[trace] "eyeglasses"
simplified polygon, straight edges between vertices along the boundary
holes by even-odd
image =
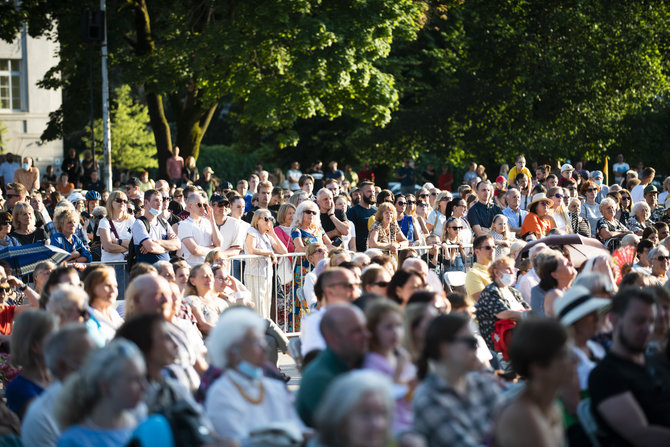
[[[171,198],[169,197],[163,197],[162,200],[163,202],[167,202],[171,200]]]
[[[426,207],[427,205],[426,203],[422,203],[420,202],[416,205],[419,207]]]
[[[429,194],[432,196],[436,196],[438,194],[434,192],[433,192]]]
[[[494,248],[493,246],[488,245],[486,246],[482,246],[478,248],[480,249],[489,250],[493,250]]]
[[[430,195],[426,193],[422,193],[424,194],[420,194],[419,197],[424,198],[428,197]]]
[[[451,197],[444,197],[440,199],[441,203],[443,201],[450,201],[451,199]]]
[[[135,209],[131,208],[127,208],[127,212],[130,213],[134,213],[135,211]]]
[[[304,210],[304,213],[307,214],[313,215],[317,215],[317,212],[313,210]]]
[[[125,190],[129,190],[133,188],[130,186],[125,186]]]
[[[460,230],[459,231],[464,229],[464,227],[462,226],[449,226],[448,228],[456,230]]]
[[[376,282],[373,282],[372,285],[375,285],[381,287],[387,287],[389,283],[388,281],[380,281]]]
[[[203,208],[201,207],[206,206],[206,204],[201,203],[203,202],[199,202],[195,204],[197,205],[196,206],[199,208]]]
[[[466,345],[466,347],[472,350],[476,350],[478,347],[478,342],[476,338],[474,337],[457,337],[453,339],[453,343],[462,343]]]
[[[624,201],[630,201],[631,199],[630,197],[626,196],[622,196],[621,199],[622,201],[626,200]]]
[[[177,195],[174,195],[174,198],[179,199],[179,198],[183,198],[183,195],[181,194]]]
[[[120,204],[124,204],[128,203],[128,200],[123,199],[119,198],[117,198],[116,197],[115,202]]]
[[[406,206],[407,204],[407,202],[397,202],[397,205],[402,206]]]
[[[659,260],[661,262],[670,261],[670,256],[657,256],[655,259]]]

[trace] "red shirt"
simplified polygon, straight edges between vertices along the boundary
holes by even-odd
[[[438,181],[438,189],[442,190],[451,191],[452,191],[453,176],[454,175],[450,172],[445,173],[447,174],[443,174],[439,176]],[[452,183],[448,183],[451,181]]]
[[[359,179],[359,183],[365,180],[374,180],[373,178],[374,174],[373,171],[368,169],[369,170],[362,170],[358,172]]]
[[[12,330],[13,323],[15,311],[16,306],[5,306],[0,312],[0,332],[4,335],[10,335]]]

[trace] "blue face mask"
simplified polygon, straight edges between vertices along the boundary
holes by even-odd
[[[157,210],[151,207],[150,209],[149,207],[149,211],[153,216],[157,216],[161,213],[160,210]]]
[[[25,170],[29,170],[30,168],[30,164],[28,163],[23,163],[23,169]]]
[[[602,180],[600,179],[594,179],[594,181],[598,186],[602,185]]]
[[[237,370],[244,375],[253,380],[257,380],[263,378],[263,369],[255,366],[243,360],[237,365]]]

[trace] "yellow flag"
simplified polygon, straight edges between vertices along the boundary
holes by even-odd
[[[609,172],[608,161],[608,157],[606,157],[605,160],[603,171],[605,179],[605,184],[608,185],[609,185]]]

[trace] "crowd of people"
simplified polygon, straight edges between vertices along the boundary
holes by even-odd
[[[490,181],[484,167],[472,162],[459,185],[446,165],[438,172],[431,163],[421,173],[406,159],[388,190],[375,184],[375,173],[366,163],[360,170],[317,161],[303,172],[297,161],[287,171],[258,169],[234,185],[207,167],[200,172],[193,158],[181,159],[177,147],[166,165],[167,179],[153,180],[145,170],[122,180],[112,192],[105,189],[92,154],[69,150],[57,178],[51,166],[42,176],[31,158],[5,154],[0,165],[0,244],[11,251],[41,243],[56,247],[65,259],[59,264],[38,261],[29,275],[20,276],[6,260],[0,263],[0,445],[53,446],[197,445],[250,446],[574,446],[607,445],[664,446],[670,444],[670,236],[670,177],[658,183],[654,168],[631,169],[619,155],[610,185],[602,171],[585,171],[583,162],[528,166],[522,155]],[[291,354],[301,373],[297,390],[287,385],[291,378],[277,366],[280,353]],[[591,248],[585,257],[561,240]]]

